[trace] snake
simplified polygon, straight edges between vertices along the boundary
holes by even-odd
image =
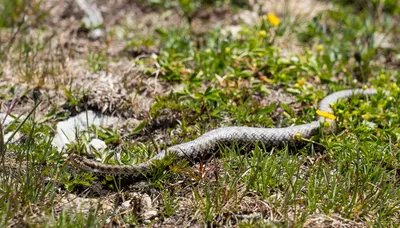
[[[165,158],[169,152],[173,153],[176,159],[193,159],[212,154],[217,150],[220,145],[232,143],[261,143],[269,147],[281,147],[300,139],[309,139],[320,131],[321,128],[328,133],[335,131],[336,127],[335,118],[329,118],[325,115],[318,115],[316,120],[309,123],[280,128],[268,128],[241,126],[234,126],[217,128],[206,133],[193,140],[187,142],[172,146],[162,151],[147,161],[134,165],[116,165],[106,164],[80,156],[76,154],[70,154],[70,161],[72,165],[78,169],[102,175],[112,175],[136,177],[149,175],[156,162]],[[332,93],[321,100],[317,109],[323,113],[333,114],[332,104],[336,103],[340,99],[349,98],[356,95],[364,96],[373,95],[378,93],[378,89],[349,89]],[[387,94],[387,90],[382,92]]]

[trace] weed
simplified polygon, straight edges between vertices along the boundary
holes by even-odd
[[[105,54],[101,52],[99,53],[91,52],[87,58],[87,63],[91,72],[95,73],[102,70],[106,70],[107,68],[107,63],[108,65],[107,59]]]
[[[97,227],[101,224],[103,224],[105,220],[105,216],[99,216],[99,209],[101,205],[100,204],[95,208],[91,209],[88,214],[81,212],[74,213],[72,214],[68,211],[67,210],[63,210],[58,217],[57,222],[53,225],[56,227]]]
[[[25,11],[26,5],[27,5],[25,0],[17,0],[9,1],[4,0],[0,1],[0,14],[1,12],[0,21],[0,27],[10,27],[14,25],[18,20],[20,20]]]
[[[166,216],[170,216],[174,214],[174,213],[177,209],[177,207],[178,207],[176,198],[174,198],[173,193],[170,192],[166,190],[165,190],[161,192],[163,203],[165,208],[164,209],[164,213]]]

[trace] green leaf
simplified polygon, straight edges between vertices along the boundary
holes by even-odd
[[[237,76],[243,78],[247,78],[251,77],[254,73],[253,71],[249,70],[244,70],[237,74]]]
[[[147,124],[149,122],[145,120],[143,121],[132,131],[131,135],[135,135],[141,132]]]
[[[293,117],[294,116],[294,112],[289,105],[282,103],[280,104],[281,108],[282,108],[291,116]]]
[[[296,95],[301,94],[301,91],[298,89],[293,88],[289,88],[285,90],[287,91],[286,92],[290,93],[291,94],[295,94]]]
[[[276,109],[276,103],[272,103],[272,104],[263,108],[257,110],[257,114],[262,114],[266,115],[272,112]]]

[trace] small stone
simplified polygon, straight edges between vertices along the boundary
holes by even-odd
[[[101,29],[100,28],[90,31],[89,36],[91,39],[96,40],[104,36],[104,31]]]
[[[3,127],[8,125],[12,123],[15,119],[15,118],[11,116],[6,114],[7,113],[0,113],[0,123],[2,123]],[[22,120],[26,117],[21,116],[20,119],[21,120]]]
[[[239,21],[247,25],[253,26],[257,24],[259,20],[259,18],[257,12],[252,11],[248,10],[243,10],[245,11],[240,12],[235,16],[237,21]]]
[[[141,204],[142,204],[144,210],[147,210],[152,208],[151,198],[146,194],[144,194],[142,200]]]
[[[121,205],[122,208],[130,208],[131,206],[131,200],[127,200],[129,201],[124,201]]]
[[[158,212],[155,210],[149,210],[142,214],[142,218],[145,220],[149,220],[153,219],[157,216]]]
[[[18,132],[17,132],[10,141],[9,143],[13,143],[15,142],[22,137],[22,134]],[[14,132],[10,132],[6,134],[4,136],[4,143],[8,141]]]
[[[52,142],[53,146],[57,147],[58,151],[60,151],[68,144],[72,143],[76,141],[76,135],[79,135],[79,133],[87,130],[88,126],[103,126],[108,127],[117,124],[121,122],[118,118],[94,113],[93,111],[88,110],[66,120],[62,121],[57,124],[57,133],[54,138]],[[96,146],[101,144],[95,143]],[[102,144],[101,148],[105,146]]]
[[[103,153],[104,151],[107,147],[106,143],[103,141],[99,139],[92,139],[88,145],[89,149],[88,147],[89,150],[95,149],[94,150],[99,153]]]
[[[242,30],[242,26],[238,25],[230,25],[232,26],[228,26],[223,29],[222,29],[221,33],[225,36],[230,35],[234,38],[238,38],[239,36],[240,31]],[[208,51],[211,52],[211,50]]]
[[[95,28],[103,24],[103,17],[102,17],[100,9],[98,8],[96,4],[96,0],[76,0],[76,2],[81,9],[86,13],[86,18],[83,19],[83,22],[87,28]]]
[[[379,33],[375,33],[374,36],[374,43],[375,47],[385,48],[388,49],[393,48],[393,44],[390,39],[390,36],[386,35],[388,34]]]

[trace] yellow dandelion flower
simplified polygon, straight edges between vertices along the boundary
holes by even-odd
[[[322,45],[317,45],[316,49],[318,49],[316,50],[320,52],[324,50],[324,46]]]
[[[303,78],[302,78],[298,80],[297,83],[300,87],[301,86],[305,84],[306,80]]]
[[[231,49],[228,47],[225,48],[225,53],[230,53]]]
[[[267,19],[272,25],[277,26],[280,24],[280,20],[279,19],[276,15],[272,13],[268,13],[267,15]]]
[[[263,37],[263,38],[267,37],[267,32],[264,30],[262,30],[258,32],[258,36]]]
[[[317,114],[318,115],[322,117],[327,118],[333,120],[335,120],[336,116],[333,114],[326,111],[317,110],[316,112]]]

